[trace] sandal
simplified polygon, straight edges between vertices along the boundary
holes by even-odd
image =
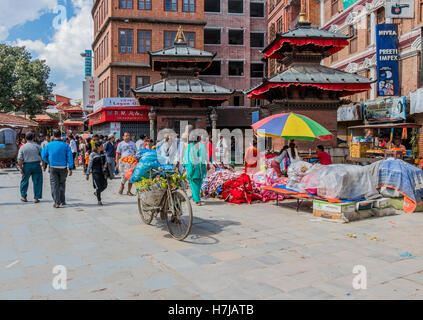
[[[41,201],[38,199],[34,199],[34,203],[39,203]]]
[[[128,196],[134,196],[136,195],[132,194],[129,190],[127,193]]]
[[[23,202],[27,202],[27,198],[25,197],[26,198],[21,198],[22,203]]]

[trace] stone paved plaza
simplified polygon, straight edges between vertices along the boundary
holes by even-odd
[[[67,207],[58,209],[52,207],[48,175],[44,174],[44,199],[38,205],[32,202],[32,190],[30,190],[27,203],[20,202],[19,188],[20,174],[13,170],[2,170],[0,174],[0,299],[419,299],[423,298],[423,213],[404,214],[343,224],[315,220],[306,205],[300,212],[296,212],[292,204],[285,201],[277,208],[274,203],[247,205],[232,205],[216,200],[207,200],[204,207],[194,207],[194,225],[191,234],[184,243],[171,239],[162,221],[155,221],[152,226],[144,225],[139,218],[135,197],[117,195],[120,180],[113,180],[104,194],[104,207],[99,207],[93,194],[92,181],[87,182],[79,169],[67,180]],[[53,290],[53,267],[60,264],[67,268],[67,290]],[[358,264],[367,269],[367,290],[355,290],[352,285],[355,275],[352,270]]]

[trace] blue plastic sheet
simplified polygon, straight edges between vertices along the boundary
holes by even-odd
[[[150,176],[150,170],[153,169],[158,169],[160,165],[159,161],[158,163],[157,152],[154,150],[146,149],[142,149],[137,151],[137,155],[141,156],[140,157],[139,163],[136,167],[130,180],[131,183],[138,181],[142,178],[149,178]]]

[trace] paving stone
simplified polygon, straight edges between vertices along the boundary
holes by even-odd
[[[151,290],[157,290],[164,289],[177,285],[177,283],[171,276],[167,275],[163,275],[161,276],[144,280],[142,282],[144,286]]]

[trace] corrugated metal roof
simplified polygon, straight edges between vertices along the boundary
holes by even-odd
[[[137,94],[152,94],[156,93],[165,94],[184,94],[213,95],[230,95],[234,91],[212,84],[210,84],[199,79],[162,79],[160,81],[137,88],[133,91]]]
[[[346,72],[320,65],[300,64],[295,64],[278,74],[269,79],[268,82],[279,83],[372,83],[369,79],[355,74]]]
[[[167,48],[153,52],[150,53],[151,56],[158,57],[162,56],[169,57],[167,56],[180,57],[204,57],[213,58],[215,54],[205,51],[183,45],[175,45],[175,46],[168,48]]]
[[[350,37],[347,35],[341,34],[311,27],[304,26],[300,26],[292,30],[290,30],[284,33],[279,33],[277,34],[277,38],[312,38],[335,39],[347,39]]]

